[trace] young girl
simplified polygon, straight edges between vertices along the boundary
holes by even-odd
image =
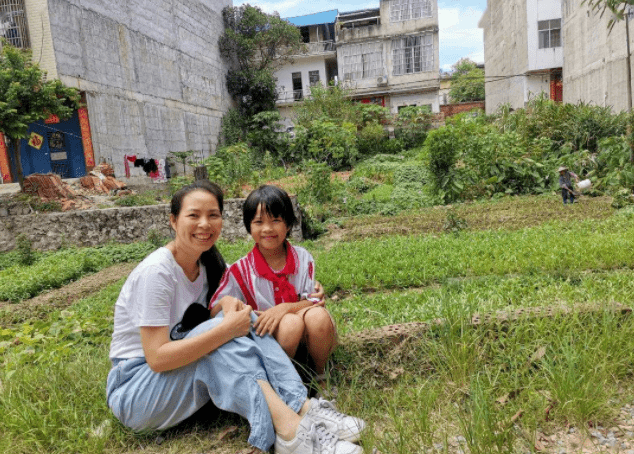
[[[314,260],[310,253],[303,248],[291,245],[287,240],[287,236],[297,221],[290,198],[285,191],[274,186],[264,185],[252,192],[247,198],[243,207],[243,222],[256,243],[252,251],[228,269],[210,303],[213,315],[221,310],[219,300],[227,294],[244,301],[254,309],[258,317],[254,327],[258,335],[272,334],[291,359],[296,355],[299,344],[304,343],[308,353],[314,363],[317,382],[323,384],[326,363],[336,344],[336,331],[334,323],[323,302],[309,297],[314,290]]]

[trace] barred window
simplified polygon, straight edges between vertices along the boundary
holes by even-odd
[[[434,47],[432,34],[423,34],[425,35],[403,37],[392,40],[393,68],[393,75],[400,75],[412,73],[433,71],[434,67]]]
[[[349,45],[342,48],[344,80],[356,80],[381,76],[384,74],[383,68],[382,45],[379,41],[372,43],[368,43]]]
[[[390,22],[398,22],[428,17],[432,17],[432,5],[431,0],[392,0],[390,3]]]
[[[310,71],[308,72],[309,78],[309,84],[312,86],[319,84],[320,78],[319,74],[319,70],[313,70],[315,71]]]
[[[12,46],[20,48],[26,48],[30,47],[28,36],[27,26],[23,0],[5,0],[0,2],[0,38],[5,38]]]
[[[551,20],[538,21],[539,45],[539,49],[561,47],[561,19],[555,19]]]

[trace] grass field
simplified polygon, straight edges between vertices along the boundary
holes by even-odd
[[[399,344],[367,344],[345,343],[335,352],[331,383],[338,388],[337,405],[345,411],[364,417],[370,425],[362,441],[366,452],[401,453],[446,452],[560,452],[561,446],[542,440],[573,428],[588,439],[596,426],[613,427],[622,423],[621,406],[634,403],[634,320],[606,309],[614,302],[634,306],[634,216],[614,212],[604,199],[585,199],[581,204],[565,208],[546,197],[525,197],[452,207],[469,225],[455,234],[442,233],[443,209],[431,209],[387,219],[346,220],[328,237],[304,244],[316,257],[318,277],[336,301],[328,302],[343,339],[359,331],[390,324],[443,318],[446,322]],[[16,318],[0,306],[2,369],[0,381],[0,453],[111,453],[144,452],[225,453],[248,452],[246,441],[248,429],[240,418],[207,408],[190,421],[160,434],[132,434],[116,423],[105,403],[105,378],[109,368],[108,354],[113,304],[122,284],[123,279],[67,307]],[[571,306],[581,303],[596,305],[596,312],[473,327],[468,321],[474,312],[558,305]],[[74,253],[66,252],[68,258],[53,260],[47,255],[18,271],[26,275],[52,261],[60,278],[48,287],[63,286],[67,281],[65,267],[77,269]],[[224,244],[220,247],[229,262],[249,250],[249,243]],[[0,289],[11,287],[11,273],[0,273]],[[139,260],[140,249],[136,249],[118,261]],[[380,233],[369,239],[360,230],[369,231],[381,223]],[[88,265],[84,271],[75,271],[72,280],[95,270]],[[585,445],[566,447],[566,452],[582,452]],[[44,290],[29,286],[28,297]],[[16,297],[11,307],[29,304]],[[430,219],[434,220],[430,228],[422,225]]]

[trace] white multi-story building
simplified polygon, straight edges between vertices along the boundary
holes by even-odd
[[[562,101],[562,69],[564,63],[561,0],[488,0],[486,9],[479,23],[484,32],[485,78],[486,107],[487,113],[494,113],[500,105],[508,104],[513,108],[523,108],[530,97],[545,92],[550,98],[558,101]]]
[[[433,0],[381,0],[379,8],[345,12],[331,11],[286,19],[301,29],[308,50],[306,54],[296,56],[293,62],[279,69],[276,74],[280,95],[277,103],[284,116],[291,117],[292,106],[310,94],[310,85],[317,83],[334,83],[343,84],[350,89],[354,98],[366,103],[372,102],[388,107],[394,114],[401,107],[413,105],[426,105],[434,112],[439,112],[439,50],[437,1]]]

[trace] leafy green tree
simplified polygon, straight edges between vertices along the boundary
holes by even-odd
[[[462,102],[479,101],[485,99],[484,75],[484,71],[477,67],[476,63],[465,58],[460,60],[453,66],[454,70],[451,80],[451,86],[449,95],[454,102]]]
[[[21,188],[23,188],[24,177],[21,163],[20,140],[26,138],[29,124],[47,118],[52,114],[64,119],[69,118],[79,105],[80,97],[79,92],[73,88],[65,87],[58,79],[44,81],[44,72],[32,60],[30,51],[21,50],[9,45],[5,41],[0,52],[0,131],[10,138],[10,152],[13,156],[16,164],[17,178]]]
[[[581,5],[586,4],[593,10],[600,11],[603,16],[606,10],[609,10],[613,15],[608,24],[608,27],[611,31],[616,22],[625,18],[626,9],[630,6],[634,6],[634,0],[584,0]]]
[[[252,118],[261,112],[274,110],[277,96],[274,71],[287,62],[292,62],[293,56],[305,51],[299,29],[278,16],[264,13],[260,8],[248,4],[237,7],[228,7],[222,10],[225,27],[225,32],[219,41],[221,55],[233,65],[226,77],[228,91],[237,103],[237,114],[232,113],[225,123],[232,134],[223,137],[225,145],[229,145],[245,138]],[[241,130],[242,134],[236,134],[236,130]]]

